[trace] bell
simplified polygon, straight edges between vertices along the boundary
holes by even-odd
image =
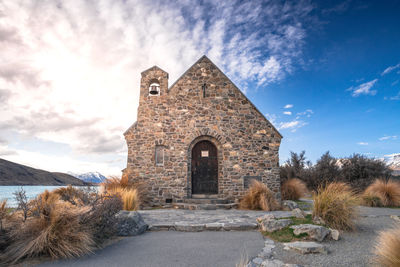
[[[159,89],[159,86],[153,85],[150,87],[150,89],[149,93],[152,95],[157,95],[159,92],[158,87]]]

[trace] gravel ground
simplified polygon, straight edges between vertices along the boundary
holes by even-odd
[[[313,254],[303,255],[290,251],[284,250],[282,244],[278,243],[274,251],[274,258],[278,259],[286,263],[299,264],[305,266],[367,266],[372,264],[372,254],[374,250],[375,241],[379,231],[391,228],[396,225],[395,221],[388,216],[391,215],[400,215],[400,209],[372,208],[361,207],[360,210],[361,217],[357,224],[357,230],[353,232],[349,232],[341,233],[341,239],[338,241],[334,241],[322,242],[327,248],[329,252],[328,255],[318,254]]]

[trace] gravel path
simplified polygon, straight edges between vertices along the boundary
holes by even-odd
[[[118,242],[103,249],[98,251],[94,254],[74,260],[69,260],[50,262],[39,265],[40,267],[53,266],[65,267],[69,266],[80,267],[122,267],[126,266],[151,267],[157,267],[204,266],[233,267],[240,262],[242,256],[247,254],[249,258],[255,257],[264,246],[264,241],[262,236],[258,231],[242,232],[208,232],[188,233],[173,231],[164,231],[160,232],[148,232],[139,236],[125,238]]]
[[[329,253],[328,255],[320,254],[313,254],[303,255],[290,251],[283,250],[283,245],[277,242],[273,253],[273,257],[287,263],[297,264],[305,266],[367,266],[372,264],[372,252],[374,251],[375,241],[379,231],[391,228],[396,225],[395,221],[388,216],[393,215],[400,215],[400,209],[374,208],[360,207],[360,213],[361,217],[357,224],[357,230],[353,232],[349,232],[341,233],[341,239],[338,241],[325,241],[321,243],[327,246]]]

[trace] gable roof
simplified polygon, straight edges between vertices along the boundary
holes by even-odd
[[[268,122],[279,135],[282,139],[283,137],[281,134],[271,122],[262,114],[259,110],[246,96],[236,85],[237,84],[233,83],[229,77],[227,77],[225,73],[220,70],[206,55],[204,55],[199,59],[181,75],[169,88],[168,91],[169,93],[173,87],[193,68],[199,63],[203,60],[206,60],[210,62],[218,71],[222,73],[225,78],[236,88],[239,92],[250,104],[263,118],[264,120]]]
[[[157,69],[167,74],[167,79],[169,75],[168,72],[165,71],[159,67],[155,65],[141,72],[141,74],[143,74],[152,70]]]

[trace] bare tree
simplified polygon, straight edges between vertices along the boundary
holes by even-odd
[[[29,209],[28,200],[26,195],[26,191],[25,191],[22,186],[20,189],[13,193],[18,204],[17,210],[21,210],[23,213],[23,217],[24,217],[23,221],[25,222],[27,218]]]

